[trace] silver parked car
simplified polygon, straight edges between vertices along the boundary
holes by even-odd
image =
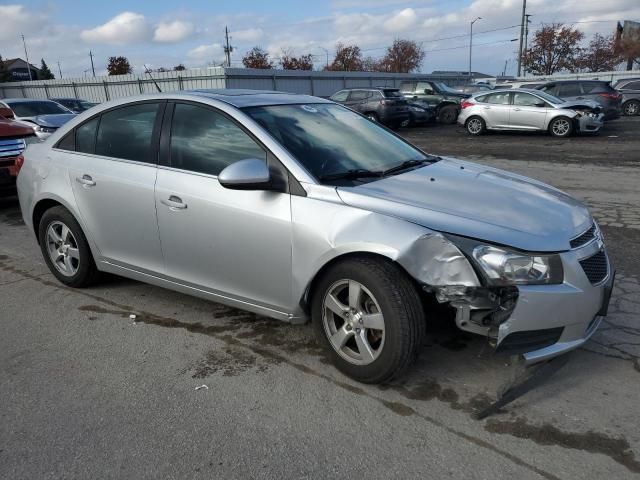
[[[565,101],[540,91],[523,89],[509,89],[477,94],[461,102],[461,111],[458,117],[458,124],[464,126],[471,135],[481,135],[487,130],[504,130],[547,131],[552,135],[558,137],[567,137],[575,133],[596,133],[602,128],[604,115],[599,105],[591,100]]]
[[[301,323],[311,318],[339,370],[362,382],[382,382],[400,373],[417,356],[436,302],[450,306],[451,318],[460,329],[483,336],[499,351],[522,354],[528,362],[541,361],[580,346],[594,333],[606,313],[614,276],[599,229],[585,206],[549,185],[474,163],[428,155],[365,117],[331,101],[309,96],[240,90],[218,90],[147,95],[108,102],[79,115],[44,142],[29,148],[17,182],[24,221],[35,235],[50,271],[64,284],[78,288],[92,284],[99,271],[110,272],[290,322]]]
[[[10,108],[14,112],[15,120],[33,127],[35,134],[39,139],[44,140],[54,132],[61,126],[76,116],[74,112],[60,104],[52,100],[48,100],[21,98],[9,98],[0,100],[0,107]]]

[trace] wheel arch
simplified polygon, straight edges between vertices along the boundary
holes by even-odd
[[[300,300],[300,305],[304,313],[308,315],[310,313],[313,295],[318,282],[327,271],[335,265],[342,262],[350,259],[365,258],[380,260],[393,264],[402,270],[413,283],[417,286],[417,282],[400,263],[390,256],[377,252],[360,250],[347,252],[340,254],[330,259],[326,262],[314,273],[303,292],[303,296]]]

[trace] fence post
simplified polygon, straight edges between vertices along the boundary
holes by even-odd
[[[78,94],[76,84],[75,82],[72,82],[72,86],[75,98],[78,99]]]
[[[45,94],[47,99],[51,98],[50,97],[48,87],[48,86],[45,82],[44,86]]]
[[[273,90],[277,90],[277,82],[275,72],[272,76],[273,88]]]
[[[180,75],[178,75],[178,80],[179,90],[183,90],[183,83],[182,76]]]
[[[312,76],[310,76],[309,79],[310,80],[311,94],[313,96],[315,95],[314,88],[314,80]]]
[[[24,84],[21,83],[20,88],[21,86],[21,91],[23,98],[27,98],[25,92],[25,88]]]
[[[373,87],[373,77],[371,76],[369,76],[369,86],[372,87]],[[386,85],[386,82],[385,83]]]
[[[110,98],[108,90],[108,86],[106,81],[102,81],[103,85],[106,99],[107,102],[108,100],[109,102]]]
[[[343,89],[346,89],[346,76],[344,76],[342,77],[343,81]]]
[[[139,91],[140,94],[144,93],[142,81],[139,77],[137,80],[138,81]]]

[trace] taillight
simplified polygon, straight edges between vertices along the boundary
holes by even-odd
[[[17,175],[22,167],[24,163],[24,157],[23,155],[19,155],[16,159],[15,164],[15,174]]]
[[[461,103],[461,108],[463,109],[474,106],[475,104],[474,103],[467,100],[463,100]]]
[[[609,99],[613,100],[617,100],[620,99],[621,95],[619,93],[615,92],[606,92],[602,93],[599,93],[599,96]]]

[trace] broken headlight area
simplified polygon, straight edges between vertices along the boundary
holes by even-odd
[[[449,286],[437,287],[423,286],[425,291],[433,294],[438,303],[442,304],[446,303],[455,310],[455,323],[459,329],[489,337],[491,343],[494,344],[498,336],[498,329],[501,324],[508,320],[516,305],[518,297],[518,289],[514,286],[493,286],[481,287]]]
[[[489,245],[477,245],[472,252],[472,256],[483,272],[488,283],[494,285],[525,285],[558,284],[562,283],[564,275],[561,258],[556,254],[548,255],[520,253]]]

